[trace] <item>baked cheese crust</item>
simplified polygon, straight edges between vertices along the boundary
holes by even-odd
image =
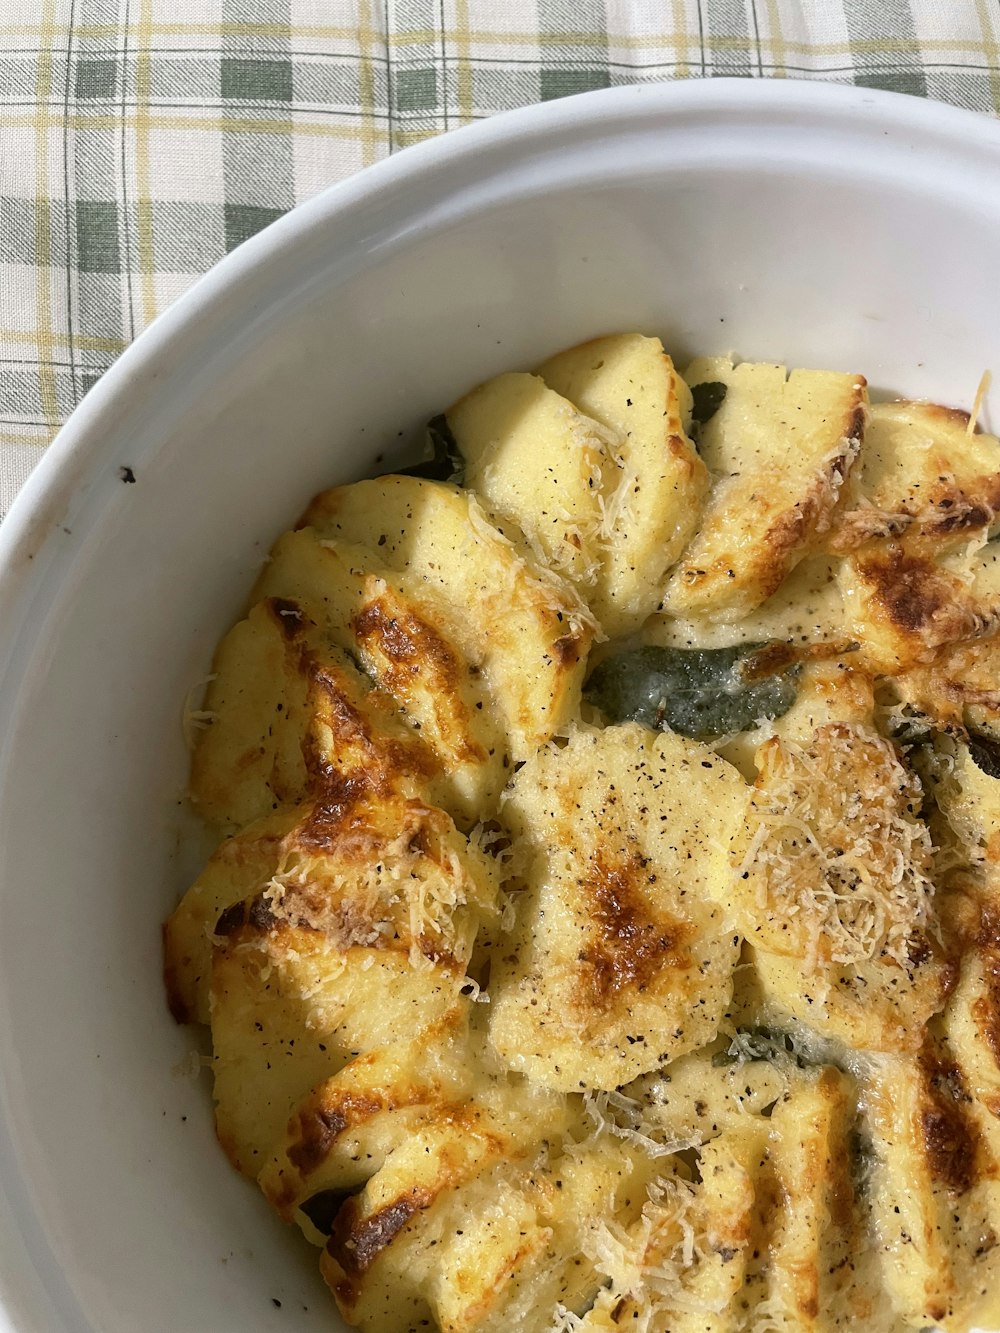
[[[343,1318],[370,1333],[788,1333],[1000,1326],[1000,553],[1000,443],[959,411],[921,402],[870,403],[863,376],[702,357],[681,374],[657,337],[613,333],[475,387],[432,423],[432,461],[320,494],[272,550],[243,616],[220,641],[201,706],[185,718],[193,743],[190,795],[220,843],[164,927],[165,982],[175,1018],[211,1027],[216,1129],[228,1158],[312,1244]]]

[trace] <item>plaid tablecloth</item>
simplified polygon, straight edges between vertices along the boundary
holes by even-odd
[[[662,79],[728,76],[824,78],[928,96],[993,114],[1000,112],[1000,0],[0,0],[0,514],[72,408],[140,330],[222,255],[292,205],[399,148],[501,110],[609,85]]]

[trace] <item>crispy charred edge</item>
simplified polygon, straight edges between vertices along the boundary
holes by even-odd
[[[218,940],[234,940],[238,937],[244,940],[251,937],[266,934],[278,921],[262,894],[259,893],[242,901],[232,904],[222,912],[215,926],[213,933]]]
[[[807,548],[812,539],[825,533],[830,527],[840,489],[859,455],[867,418],[865,402],[855,402],[838,450],[803,498],[781,516],[768,532],[765,539],[766,555],[758,558],[758,567],[763,566],[763,576],[760,581],[764,601],[778,589],[795,561]],[[864,393],[865,385],[861,380],[856,391],[859,396]]]
[[[993,610],[985,613],[972,606],[956,579],[942,571],[929,559],[898,543],[889,543],[883,548],[857,558],[858,572],[870,588],[869,602],[882,618],[928,654],[943,645],[984,636],[996,629],[999,613]]]
[[[303,891],[285,893],[276,911],[266,888],[226,908],[217,919],[213,932],[217,946],[232,941],[266,947],[267,937],[287,928],[307,932],[326,939],[333,948],[346,949],[357,946],[357,941],[344,938],[343,931],[359,924],[349,893],[327,892],[322,874]],[[380,859],[379,845],[385,831],[367,826],[366,815],[371,810],[370,799],[386,795],[373,789],[365,774],[333,780],[324,797],[307,807],[303,817],[281,842],[283,850],[336,857],[344,842],[355,857],[366,836],[371,840],[371,858]],[[451,862],[442,851],[439,838],[455,827],[445,813],[415,798],[402,798],[397,802],[400,822],[412,814],[418,819],[406,846],[422,858],[446,869]],[[414,946],[433,966],[461,976],[465,965],[438,941],[422,933],[409,940],[401,935],[380,935],[377,941],[360,946],[381,952],[408,954]]]
[[[414,674],[427,666],[436,681],[446,688],[456,688],[461,676],[461,669],[457,656],[435,627],[422,618],[412,607],[401,605],[393,607],[388,598],[380,597],[367,604],[353,619],[352,628],[360,643],[374,646],[397,670]]]
[[[347,1131],[364,1125],[380,1115],[412,1110],[456,1118],[464,1102],[453,1097],[460,1094],[465,1081],[461,1076],[454,1088],[445,1076],[389,1077],[361,1091],[334,1080],[315,1089],[293,1113],[287,1127],[287,1158],[296,1173],[278,1172],[279,1185],[273,1186],[262,1178],[262,1187],[275,1208],[289,1221],[305,1196],[314,1192],[309,1178],[321,1167],[340,1138]],[[438,1038],[455,1036],[464,1026],[464,1014],[455,1013],[422,1031],[421,1042],[430,1045]],[[377,1064],[377,1055],[370,1053],[355,1058],[343,1072],[369,1070]],[[356,1190],[350,1189],[343,1192],[345,1197]],[[454,1098],[446,1100],[446,1091]]]
[[[444,1156],[436,1179],[430,1184],[403,1191],[394,1201],[363,1217],[364,1195],[349,1197],[338,1214],[326,1246],[326,1255],[332,1262],[333,1273],[327,1272],[327,1279],[343,1309],[349,1311],[357,1301],[365,1275],[379,1257],[414,1218],[427,1209],[445,1192],[479,1174],[483,1161],[520,1160],[524,1153],[513,1150],[509,1140],[495,1130],[474,1103],[464,1103],[446,1111],[443,1118],[454,1126],[460,1147]]]
[[[739,676],[742,681],[752,683],[786,671],[807,662],[832,660],[859,651],[861,645],[856,640],[840,639],[805,645],[781,641],[770,643],[748,655],[739,665]]]
[[[803,497],[780,515],[767,531],[749,568],[759,586],[754,603],[760,605],[776,592],[797,560],[807,550],[811,540],[827,531],[832,521],[840,488],[859,455],[868,413],[863,397],[867,383],[860,375],[856,380],[856,400],[850,411],[838,449]],[[715,559],[706,568],[680,567],[680,578],[688,588],[697,589],[706,581],[728,574],[734,568],[734,557],[728,553]]]
[[[431,750],[418,736],[394,737],[381,733],[350,696],[343,674],[303,651],[303,668],[309,679],[310,693],[316,704],[315,715],[330,730],[334,754],[351,748],[366,758],[365,770],[375,786],[384,787],[405,775],[429,779],[441,772],[441,765]],[[307,771],[318,788],[324,787],[337,772],[329,752],[322,747],[312,727],[303,742],[303,756]],[[393,708],[392,700],[374,688],[366,699],[385,711]]]
[[[683,922],[652,914],[645,894],[655,891],[657,872],[650,859],[635,853],[615,864],[597,850],[583,874],[581,887],[588,904],[589,931],[577,957],[581,967],[582,997],[587,1008],[604,1009],[622,990],[634,988],[641,992],[663,972],[691,965],[686,941],[691,928]]]
[[[924,400],[916,400],[915,405],[920,406],[926,416],[936,416],[946,423],[966,430],[971,419],[971,413],[967,410],[934,403]],[[904,403],[909,400],[896,400],[900,403]],[[976,433],[980,433],[977,428]]]
[[[849,554],[872,540],[895,538],[903,534],[935,541],[957,534],[972,534],[981,529],[992,526],[1000,509],[1000,480],[983,477],[975,495],[960,486],[939,486],[934,490],[932,499],[918,507],[912,502],[904,502],[899,510],[891,512],[869,507],[845,512],[828,544],[828,549],[837,554]]]
[[[460,694],[462,681],[467,674],[457,654],[435,626],[421,616],[414,607],[384,594],[369,602],[351,621],[351,630],[362,647],[383,660],[386,686],[392,694],[407,698],[412,680],[422,677],[435,694],[451,701],[465,718],[470,714]],[[461,762],[485,762],[487,756],[482,747],[472,740],[465,728],[460,739],[451,747],[454,757]]]
[[[974,942],[974,946],[982,967],[983,993],[973,1001],[971,1012],[979,1034],[989,1049],[996,1066],[1000,1071],[1000,909],[989,903],[981,911],[979,929]],[[1000,1105],[993,1109],[993,1114],[1000,1115]]]
[[[345,770],[332,764],[330,751],[321,744],[315,728],[315,718],[330,728],[334,750],[366,757],[365,768],[375,787],[386,788],[397,778],[408,774],[429,780],[439,773],[441,766],[427,745],[417,736],[402,738],[381,735],[361,707],[363,700],[385,711],[394,710],[393,700],[370,682],[357,668],[340,664],[332,647],[324,654],[308,641],[319,633],[317,625],[297,602],[272,596],[264,603],[286,642],[293,670],[306,682],[312,720],[302,740],[302,755],[308,777],[307,796],[322,791]]]
[[[932,1177],[952,1194],[963,1195],[977,1182],[981,1143],[979,1132],[969,1108],[973,1100],[961,1069],[943,1045],[928,1031],[918,1058],[921,1077],[920,1126],[925,1154]]]
[[[412,1187],[391,1203],[366,1217],[360,1217],[362,1204],[357,1197],[349,1197],[338,1213],[326,1246],[327,1253],[344,1275],[334,1288],[338,1300],[349,1309],[357,1301],[361,1280],[379,1256],[417,1215],[430,1206],[439,1192],[431,1187]]]
[[[361,807],[374,796],[385,794],[375,776],[367,771],[349,773],[345,775],[329,768],[322,772],[322,789],[300,823],[294,831],[295,845],[306,850],[331,853],[335,850],[338,841],[359,815]]]
[[[847,554],[874,539],[895,537],[905,532],[935,540],[957,533],[970,533],[993,524],[1000,509],[1000,474],[982,474],[969,485],[955,485],[942,481],[929,492],[929,498],[919,503],[912,499],[903,503],[898,511],[890,512],[871,507],[849,510],[843,514],[829,543],[829,550],[839,554]],[[966,430],[970,420],[970,412],[936,404],[919,402],[912,405],[921,407],[923,417],[937,417],[947,425]]]
[[[348,1129],[364,1123],[383,1110],[394,1110],[404,1103],[381,1094],[375,1095],[339,1090],[335,1099],[312,1100],[294,1114],[289,1127],[290,1137],[294,1140],[288,1151],[289,1160],[305,1181],[327,1157],[336,1140]],[[278,1206],[289,1201],[287,1195],[273,1200]]]

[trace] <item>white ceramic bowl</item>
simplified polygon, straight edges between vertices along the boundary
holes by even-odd
[[[176,1071],[193,1042],[168,1019],[160,987],[160,923],[192,872],[192,856],[178,851],[187,758],[179,726],[181,700],[239,607],[266,547],[320,486],[365,475],[381,451],[392,457],[424,419],[476,381],[597,333],[622,329],[657,331],[678,358],[703,350],[865,372],[874,387],[968,405],[984,368],[1000,371],[1000,127],[985,119],[901,97],[813,84],[722,82],[654,86],[601,93],[512,114],[409,151],[302,207],[228,258],[136,343],[88,397],[39,466],[0,531],[0,1082],[0,1327],[23,1333],[239,1333],[336,1327],[310,1248],[277,1222],[253,1188],[234,1175],[213,1140],[207,1087]]]

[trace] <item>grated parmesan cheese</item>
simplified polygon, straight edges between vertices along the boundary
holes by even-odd
[[[761,774],[748,807],[747,826],[749,842],[735,874],[749,886],[754,912],[768,921],[765,947],[784,935],[778,951],[800,950],[807,970],[815,973],[821,961],[846,965],[888,957],[901,968],[910,969],[909,948],[914,935],[936,929],[930,871],[933,850],[929,830],[918,818],[922,794],[918,779],[901,765],[892,746],[874,732],[853,724],[835,723],[818,728],[810,745],[803,746],[775,737],[760,750]]]

